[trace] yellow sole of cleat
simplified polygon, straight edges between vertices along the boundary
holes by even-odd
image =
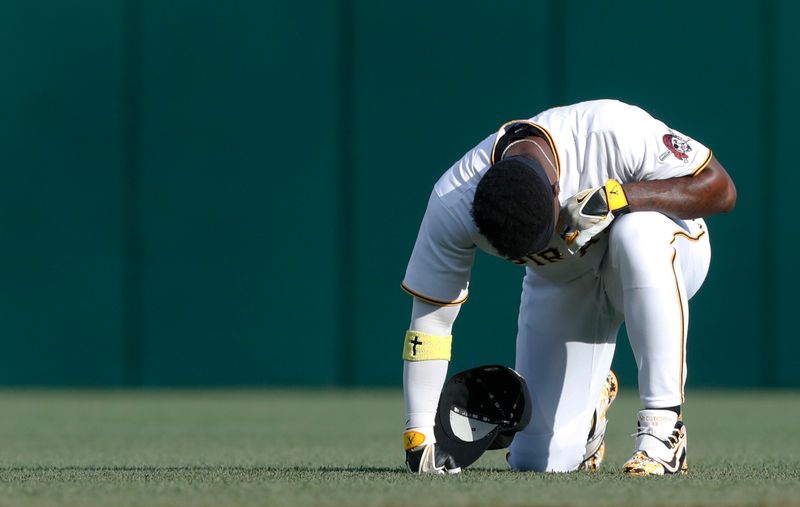
[[[688,474],[688,465],[685,460],[679,471],[675,473],[667,473],[661,464],[654,463],[650,463],[639,465],[631,465],[623,467],[622,473],[627,476],[638,477],[674,475],[687,476]]]

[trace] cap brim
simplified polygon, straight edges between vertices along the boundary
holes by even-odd
[[[495,439],[501,428],[498,424],[472,417],[451,400],[444,404],[440,403],[436,416],[436,420],[434,428],[437,444],[452,456],[460,467],[467,467],[473,463],[488,449]]]

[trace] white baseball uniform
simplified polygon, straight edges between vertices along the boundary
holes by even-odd
[[[650,409],[681,405],[686,372],[685,342],[688,325],[688,301],[703,283],[710,260],[709,236],[703,219],[677,220],[655,212],[635,212],[621,216],[582,253],[570,254],[561,238],[555,233],[546,249],[513,262],[526,265],[517,330],[516,369],[527,380],[533,400],[532,423],[514,438],[510,462],[514,469],[563,471],[574,470],[582,460],[593,411],[609,370],[620,325],[624,319],[639,370],[639,387],[642,403]],[[612,100],[596,100],[548,110],[528,120],[551,146],[559,179],[561,204],[581,190],[601,186],[612,177],[621,183],[696,175],[711,161],[711,150],[633,106]],[[492,152],[502,130],[486,138],[451,167],[434,185],[402,286],[420,301],[436,305],[457,306],[467,300],[470,274],[476,247],[497,256],[470,216],[477,183],[499,155]],[[407,364],[404,383],[408,413],[436,412],[435,402],[417,395],[417,374]],[[412,329],[425,332],[426,319],[412,318]]]

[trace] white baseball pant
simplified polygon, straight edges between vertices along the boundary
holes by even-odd
[[[582,461],[593,414],[612,361],[618,331],[624,319],[637,365],[640,397],[645,408],[664,408],[682,404],[686,371],[686,337],[688,326],[688,301],[697,291],[705,278],[710,260],[709,236],[703,220],[674,220],[656,212],[636,212],[621,216],[613,222],[608,237],[608,249],[599,266],[572,279],[557,282],[544,279],[529,268],[523,282],[516,351],[516,369],[528,382],[533,404],[531,425],[515,437],[510,449],[509,463],[515,470],[574,471]]]

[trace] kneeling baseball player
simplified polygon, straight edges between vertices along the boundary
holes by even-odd
[[[527,383],[531,400],[531,423],[513,437],[507,459],[513,470],[563,472],[600,467],[605,451],[606,412],[617,393],[617,381],[610,369],[619,328],[624,320],[638,369],[638,386],[641,401],[633,454],[623,466],[622,473],[634,476],[687,473],[687,429],[681,418],[685,382],[688,301],[703,284],[710,262],[709,232],[702,218],[733,209],[737,194],[731,178],[706,146],[648,115],[644,110],[615,100],[597,100],[551,109],[526,120],[510,121],[465,154],[434,185],[402,285],[413,298],[411,321],[404,343],[404,394],[407,419],[404,438],[408,469],[420,473],[457,473],[461,465],[435,440],[434,427],[439,396],[446,379],[454,322],[466,298],[476,248],[525,267],[518,323],[515,369]]]

